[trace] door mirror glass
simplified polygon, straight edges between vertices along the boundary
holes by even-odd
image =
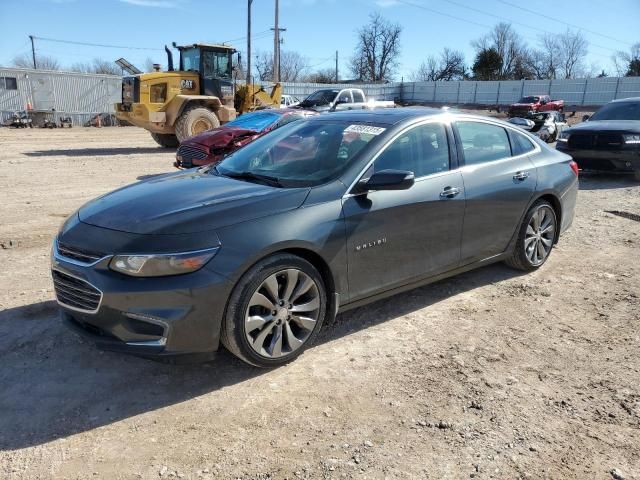
[[[383,170],[373,174],[371,177],[363,179],[357,184],[357,191],[361,192],[375,190],[406,190],[412,187],[415,182],[415,177],[413,172],[400,170]]]
[[[588,115],[583,115],[582,120],[584,122],[588,121],[590,118],[590,116]]]

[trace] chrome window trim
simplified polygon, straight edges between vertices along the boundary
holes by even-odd
[[[429,118],[420,120],[407,126],[399,132],[397,133],[383,145],[375,155],[360,172],[348,188],[342,198],[345,199],[361,195],[367,192],[355,193],[351,193],[354,187],[362,178],[366,172],[378,158],[389,146],[393,142],[406,132],[414,128],[431,123],[439,123],[445,126],[450,125],[451,120],[448,116],[443,119],[442,115],[446,115],[446,113]],[[459,168],[453,170],[449,170],[446,172],[437,172],[433,174],[424,175],[420,177],[415,178],[416,182],[434,175],[453,172],[459,170]],[[451,163],[451,155],[449,159]],[[449,140],[447,137],[447,143]]]
[[[64,308],[82,313],[91,314],[96,314],[99,310],[101,306],[103,299],[104,294],[101,290],[90,282],[83,278],[79,277],[64,270],[54,267],[53,266],[52,270],[76,279],[85,283],[89,285],[95,289],[100,293],[100,299],[97,307],[93,310],[82,309],[77,307],[71,306],[64,303],[58,299],[57,293],[54,281],[54,294],[56,298],[57,303]]]
[[[54,240],[53,249],[53,253],[54,257],[57,261],[64,262],[74,265],[82,267],[91,267],[96,265],[104,260],[112,257],[114,255],[106,255],[93,262],[83,262],[65,256],[59,253],[58,246],[58,239],[57,236]],[[65,271],[61,273],[66,273]]]

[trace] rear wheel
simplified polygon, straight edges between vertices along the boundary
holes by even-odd
[[[180,145],[176,135],[170,134],[165,134],[151,133],[152,138],[161,146],[164,148],[176,148]]]
[[[549,256],[554,244],[558,227],[557,222],[557,217],[555,211],[549,202],[542,200],[535,203],[528,211],[520,228],[515,247],[510,258],[504,262],[511,267],[519,270],[528,271],[535,270],[544,264]]]
[[[230,298],[222,328],[221,341],[229,351],[245,362],[258,367],[275,367],[285,364],[300,355],[314,340],[326,315],[327,297],[322,277],[314,266],[302,258],[288,254],[277,254],[258,263],[247,272],[237,284]]]
[[[209,130],[216,128],[220,126],[220,122],[215,113],[208,109],[203,107],[194,106],[185,108],[185,110],[175,122],[175,130],[177,138],[181,142],[185,139],[203,132]]]

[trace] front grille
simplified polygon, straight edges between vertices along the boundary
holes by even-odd
[[[192,166],[194,160],[203,160],[207,158],[207,152],[196,147],[188,145],[181,145],[177,151],[177,155],[181,158],[181,162],[182,166],[187,168]]]
[[[574,148],[592,148],[594,144],[595,136],[588,134],[571,134],[568,141],[569,147]]]
[[[98,310],[102,297],[102,293],[97,289],[87,282],[63,273],[57,270],[53,270],[52,275],[56,297],[59,303],[73,309],[89,313],[94,313]]]
[[[616,134],[599,134],[596,139],[596,145],[600,147],[619,147],[623,145],[624,141],[622,135]]]
[[[57,244],[57,250],[58,254],[66,258],[72,259],[82,263],[90,264],[96,262],[105,256],[100,253],[95,252],[82,249],[65,244],[58,241]]]

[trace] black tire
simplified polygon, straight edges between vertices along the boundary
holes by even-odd
[[[176,148],[180,145],[176,135],[170,134],[160,134],[151,132],[151,137],[161,146],[164,148]]]
[[[552,251],[558,231],[558,226],[557,215],[552,205],[548,202],[544,200],[539,200],[533,204],[526,214],[518,231],[518,236],[510,258],[504,262],[512,268],[524,271],[532,271],[541,267],[548,259]],[[553,228],[552,236],[550,235],[551,242],[548,248],[549,250],[540,262],[533,262],[528,256],[525,243],[528,235],[527,231],[534,216],[540,209],[544,209],[545,213],[551,215]]]
[[[327,314],[327,295],[323,279],[316,268],[309,262],[297,256],[289,254],[276,254],[259,262],[249,269],[237,283],[230,297],[221,329],[221,340],[223,345],[234,355],[243,361],[254,366],[264,368],[271,368],[284,365],[297,357],[314,342]],[[245,327],[246,317],[249,311],[249,303],[252,297],[256,294],[267,279],[287,269],[294,269],[303,273],[314,282],[317,289],[319,304],[315,326],[299,348],[277,358],[273,358],[259,354],[249,343],[248,334]]]
[[[634,172],[634,176],[637,181],[640,181],[640,170],[635,170]]]
[[[192,106],[185,109],[175,123],[175,133],[179,141],[181,142],[188,138],[204,131],[213,129],[220,126],[220,121],[214,112],[204,107]]]

